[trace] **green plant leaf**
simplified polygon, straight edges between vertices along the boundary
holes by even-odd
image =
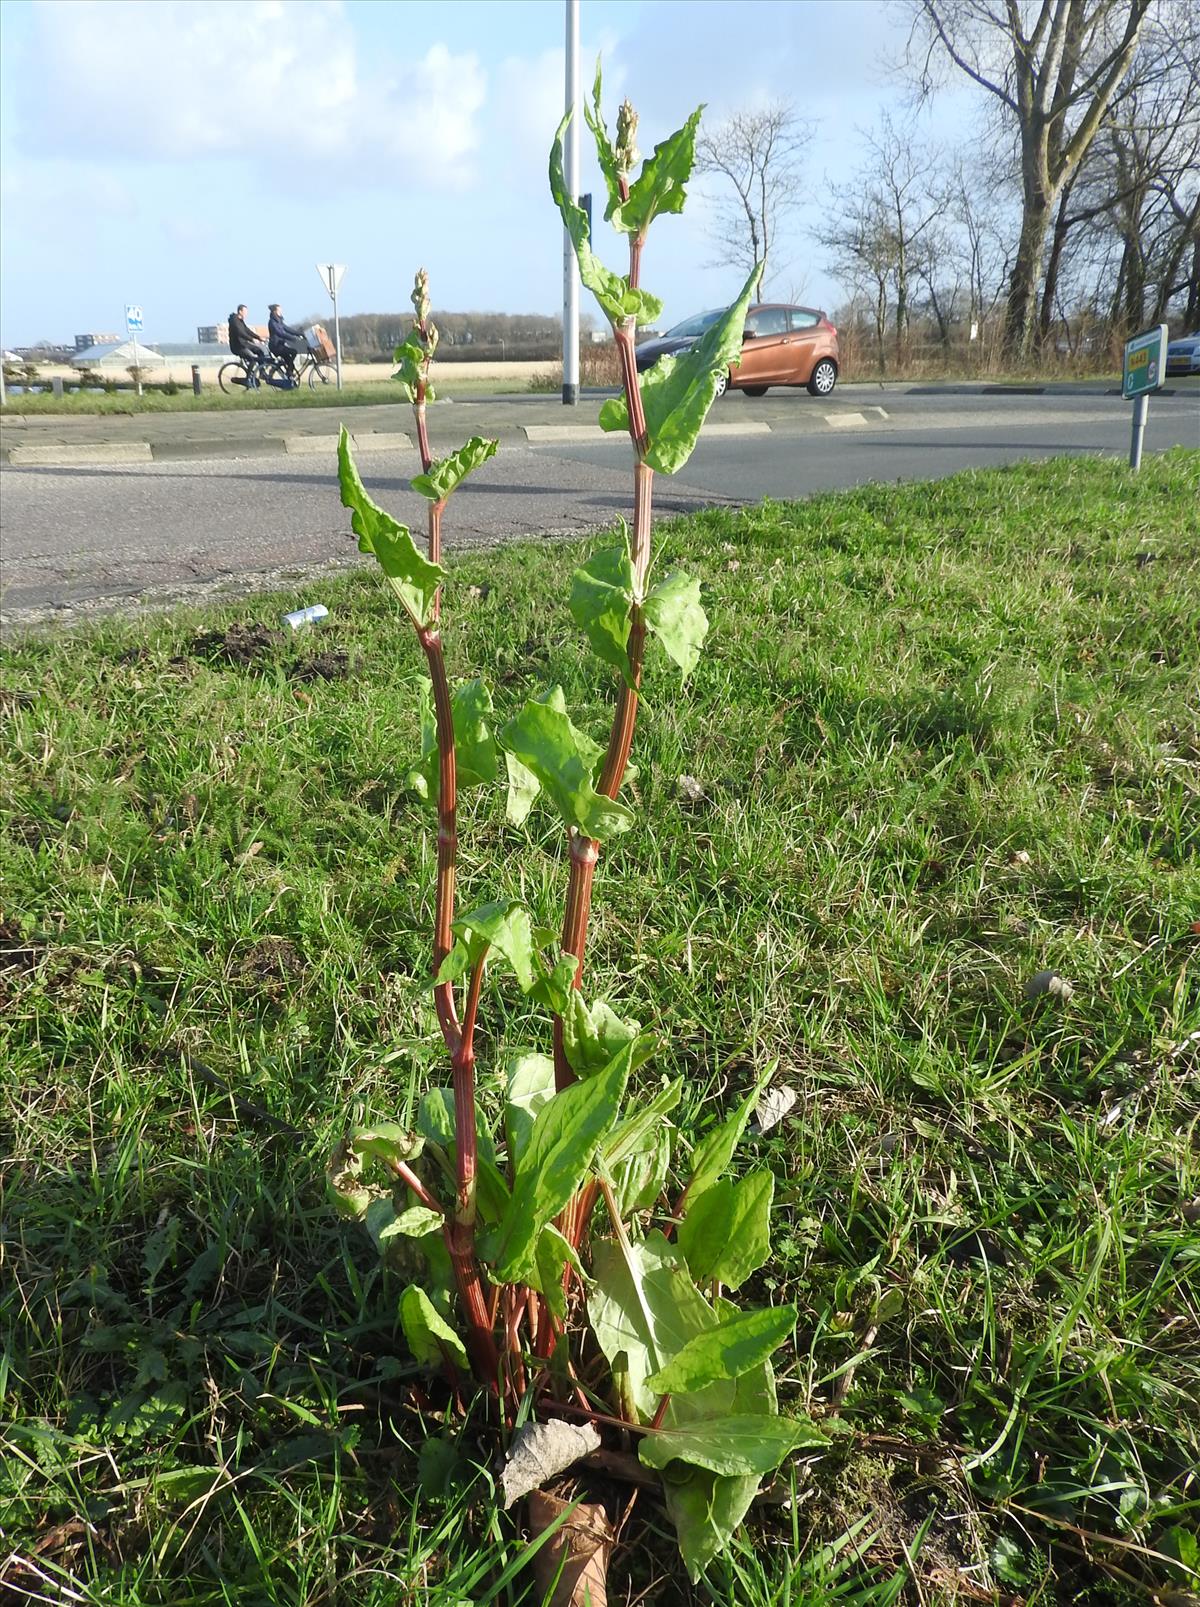
[[[655,215],[682,212],[686,201],[686,186],[694,167],[696,133],[704,107],[700,106],[682,127],[656,146],[652,154],[643,164],[641,173],[631,186],[628,200],[614,208],[611,216],[614,226],[627,233],[644,236]]]
[[[344,1140],[335,1147],[327,1168],[327,1190],[329,1198],[340,1215],[353,1220],[362,1220],[373,1200],[390,1196],[390,1191],[363,1181],[363,1156],[354,1150],[348,1140]]]
[[[457,941],[438,971],[437,982],[442,983],[456,980],[474,967],[492,949],[507,961],[523,990],[528,991],[533,985],[532,925],[529,914],[517,899],[506,899],[490,902],[460,916],[451,923]]]
[[[555,1094],[555,1076],[553,1059],[535,1052],[521,1057],[509,1067],[504,1117],[510,1162],[516,1163],[527,1147],[537,1114]]]
[[[620,1019],[603,999],[588,1007],[578,989],[571,989],[562,1012],[564,1052],[571,1067],[579,1077],[586,1077],[609,1064],[615,1054],[628,1043],[634,1043],[633,1070],[644,1063],[654,1051],[655,1041],[651,1034],[642,1035],[639,1022]]]
[[[498,770],[496,745],[489,721],[494,712],[490,689],[481,678],[459,684],[452,693],[451,711],[455,737],[456,790],[495,782]],[[436,805],[439,787],[439,757],[431,680],[421,676],[418,680],[421,739],[421,755],[417,765],[407,773],[406,781],[423,800]]]
[[[424,374],[425,348],[415,325],[404,340],[394,348],[393,361],[399,366],[392,377],[402,383],[409,402],[416,402],[417,390]],[[426,387],[427,400],[433,400],[430,387]]]
[[[665,650],[686,677],[695,667],[708,630],[709,621],[700,601],[700,581],[679,573],[674,573],[667,576],[648,593],[642,606],[643,616],[647,626],[658,638]]]
[[[541,788],[536,776],[511,753],[505,752],[505,758],[508,780],[508,789],[506,807],[506,818],[511,825],[518,826],[524,823]]]
[[[660,1232],[653,1229],[643,1240],[632,1243],[628,1255],[616,1240],[598,1240],[593,1249],[592,1273],[595,1283],[586,1304],[593,1331],[611,1367],[622,1365],[626,1373],[625,1388],[644,1421],[652,1419],[660,1394],[648,1385],[649,1380],[694,1338],[716,1326],[717,1318]],[[728,1392],[721,1409],[727,1410],[733,1399]]]
[[[675,1395],[701,1390],[721,1381],[731,1381],[762,1365],[793,1333],[796,1323],[796,1310],[794,1305],[741,1312],[719,1321],[717,1326],[693,1338],[664,1367],[647,1379],[648,1386],[657,1392]]]
[[[602,1151],[604,1166],[611,1168],[619,1166],[632,1157],[644,1152],[652,1141],[655,1133],[665,1122],[666,1118],[677,1106],[682,1096],[683,1080],[681,1076],[671,1082],[617,1125],[607,1139]]]
[[[530,771],[569,826],[574,826],[589,837],[603,840],[629,829],[635,819],[627,806],[596,793],[592,780],[596,746],[578,732],[562,709],[562,689],[555,687],[545,699],[528,701],[520,714],[506,724],[499,734],[500,745]]]
[[[529,991],[529,996],[532,1001],[541,1005],[556,1015],[561,1015],[566,1009],[573,991],[578,962],[574,955],[562,954],[552,967],[547,967],[541,956],[535,953],[535,978],[533,986]]]
[[[343,425],[340,432],[338,449],[339,477],[342,504],[351,511],[352,529],[359,539],[359,550],[375,556],[390,586],[416,626],[423,627],[430,623],[434,599],[445,572],[439,565],[432,564],[418,552],[407,529],[374,503],[366,492],[352,457],[348,432]]]
[[[511,1199],[498,1229],[480,1241],[481,1254],[495,1263],[495,1277],[501,1281],[522,1281],[535,1274],[536,1243],[542,1228],[564,1208],[586,1176],[604,1134],[614,1123],[629,1075],[632,1046],[627,1044],[604,1071],[557,1092],[537,1113],[528,1143],[515,1168]]]
[[[653,323],[662,313],[662,300],[643,290],[630,286],[627,279],[606,268],[591,250],[586,213],[567,189],[563,156],[563,137],[572,115],[569,110],[559,125],[550,154],[549,173],[551,192],[573,244],[582,282],[592,294],[610,322],[617,326],[632,318],[639,324]]]
[[[417,1363],[428,1366],[438,1366],[447,1360],[463,1371],[468,1371],[468,1359],[464,1345],[452,1327],[445,1321],[423,1289],[416,1285],[409,1285],[401,1294],[399,1305],[400,1319],[407,1344]]]
[[[745,1517],[759,1489],[759,1475],[722,1476],[705,1469],[677,1463],[664,1483],[664,1498],[675,1528],[682,1558],[692,1583],[697,1585],[711,1560],[727,1548],[734,1532]]]
[[[736,1182],[722,1176],[696,1200],[689,1195],[686,1214],[678,1232],[678,1243],[693,1277],[700,1283],[716,1281],[734,1290],[770,1258],[770,1213],[773,1200],[774,1175],[764,1168]]]
[[[643,1148],[629,1156],[611,1172],[614,1194],[621,1216],[627,1217],[652,1207],[664,1191],[670,1166],[671,1150],[671,1128],[664,1123],[653,1130]]]
[[[603,549],[593,554],[586,564],[574,572],[569,606],[574,619],[586,635],[597,656],[617,669],[628,684],[633,686],[627,648],[631,625],[633,574],[627,535],[619,546]]]
[[[751,272],[738,299],[690,350],[678,356],[663,356],[641,376],[639,382],[649,442],[644,460],[657,471],[669,474],[677,472],[691,455],[712,402],[716,397],[719,379],[740,356],[745,317],[761,272],[761,263]],[[600,411],[599,422],[604,431],[628,430],[628,406],[624,397],[606,400]]]
[[[583,109],[585,118],[594,137],[598,163],[605,181],[608,199],[604,217],[609,221],[622,202],[619,170],[614,146],[608,135],[601,107],[602,82],[601,59],[597,58],[591,105],[583,97]]]
[[[696,1145],[692,1160],[692,1176],[687,1189],[688,1200],[693,1204],[697,1198],[727,1173],[734,1153],[762,1089],[777,1065],[773,1060],[758,1078],[750,1092],[725,1122]]]
[[[424,1139],[418,1134],[407,1130],[392,1122],[383,1121],[352,1131],[349,1140],[350,1147],[365,1159],[374,1157],[388,1163],[407,1162],[418,1159],[424,1147]]]
[[[802,1446],[821,1447],[829,1441],[811,1422],[759,1414],[702,1419],[645,1434],[639,1442],[639,1459],[646,1466],[663,1471],[674,1459],[724,1475],[762,1475],[773,1472],[789,1454]]]
[[[378,1238],[381,1243],[397,1236],[418,1238],[442,1229],[443,1218],[440,1212],[418,1205],[407,1208],[394,1216],[393,1220],[380,1230]]]
[[[568,1317],[563,1280],[567,1266],[571,1266],[577,1274],[583,1287],[587,1281],[577,1254],[569,1242],[552,1223],[547,1223],[538,1236],[535,1254],[535,1272],[529,1284],[544,1296],[552,1315],[565,1322]]]
[[[434,502],[445,502],[462,481],[471,473],[495,454],[498,448],[498,440],[474,436],[454,453],[432,463],[429,470],[414,477],[411,482],[412,489]]]
[[[481,1110],[477,1106],[476,1123],[477,1145],[477,1204],[480,1217],[485,1224],[494,1224],[501,1219],[508,1205],[509,1189],[497,1166],[495,1145]],[[452,1087],[436,1087],[426,1091],[418,1107],[417,1130],[443,1151],[452,1176],[456,1151],[455,1134],[454,1094]]]

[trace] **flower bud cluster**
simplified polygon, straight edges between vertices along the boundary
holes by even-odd
[[[638,115],[627,98],[620,106],[617,119],[615,153],[618,170],[626,177],[631,173],[641,158],[635,142],[638,123]]]

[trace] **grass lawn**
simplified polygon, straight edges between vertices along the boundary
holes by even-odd
[[[214,382],[204,384],[200,397],[194,395],[189,384],[181,384],[175,395],[149,389],[139,398],[131,388],[114,393],[65,394],[61,399],[48,393],[10,394],[3,415],[127,415],[172,412],[253,411],[393,404],[408,406],[398,384],[391,382],[389,370],[382,368],[379,381],[346,384],[339,394],[333,384],[311,391],[306,384],[292,391],[263,386],[253,393],[225,394]],[[474,395],[487,396],[527,388],[528,378],[462,378],[440,377],[436,387],[439,395],[462,396]]]
[[[682,1138],[698,1137],[768,1060],[799,1097],[786,1123],[742,1152],[778,1172],[777,1254],[748,1296],[798,1302],[797,1348],[780,1362],[784,1408],[837,1417],[845,1431],[753,1516],[739,1550],[693,1594],[653,1499],[636,1502],[612,1599],[661,1603],[1110,1603],[1194,1600],[1200,1447],[1200,700],[1196,453],[1173,452],[1142,468],[1080,459],[697,516],[663,528],[662,550],[705,580],[711,642],[688,687],[655,655],[635,751],[637,827],[605,854],[597,884],[591,984],[663,1035],[657,1071],[687,1076]],[[229,628],[275,624],[287,597],[10,641],[0,660],[0,780],[7,803],[0,861],[0,1177],[0,1576],[20,1600],[133,1604],[456,1604],[524,1601],[520,1533],[495,1510],[488,1461],[465,1429],[449,1493],[418,1485],[418,1448],[436,1423],[403,1352],[391,1280],[365,1236],[326,1207],[322,1168],[352,1114],[401,1117],[439,1060],[425,972],[433,841],[403,778],[417,750],[417,646],[374,574],[320,583],[329,625],[292,638]],[[565,608],[577,546],[528,544],[453,561],[448,604],[451,671],[494,664],[498,714],[558,678],[577,723],[601,736],[610,699]],[[460,811],[465,898],[516,893],[553,925],[566,879],[561,831],[546,810],[514,832],[498,792],[473,791]],[[494,1091],[497,1059],[543,1030],[504,983],[486,1007],[483,1086]],[[1055,969],[1074,992],[1025,997],[1026,982]]]

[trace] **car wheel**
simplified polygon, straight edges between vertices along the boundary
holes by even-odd
[[[825,358],[819,361],[814,368],[807,385],[808,390],[813,396],[826,397],[834,390],[837,377],[837,366],[832,359]]]
[[[761,397],[767,393],[768,387],[764,385],[762,386],[750,386],[744,387],[746,395],[753,397]]]
[[[720,399],[727,393],[729,381],[727,373],[722,373],[717,379],[714,399]]]

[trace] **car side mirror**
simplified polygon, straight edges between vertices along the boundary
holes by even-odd
[[[757,338],[757,331],[746,329],[743,333],[743,342],[749,341]]]

